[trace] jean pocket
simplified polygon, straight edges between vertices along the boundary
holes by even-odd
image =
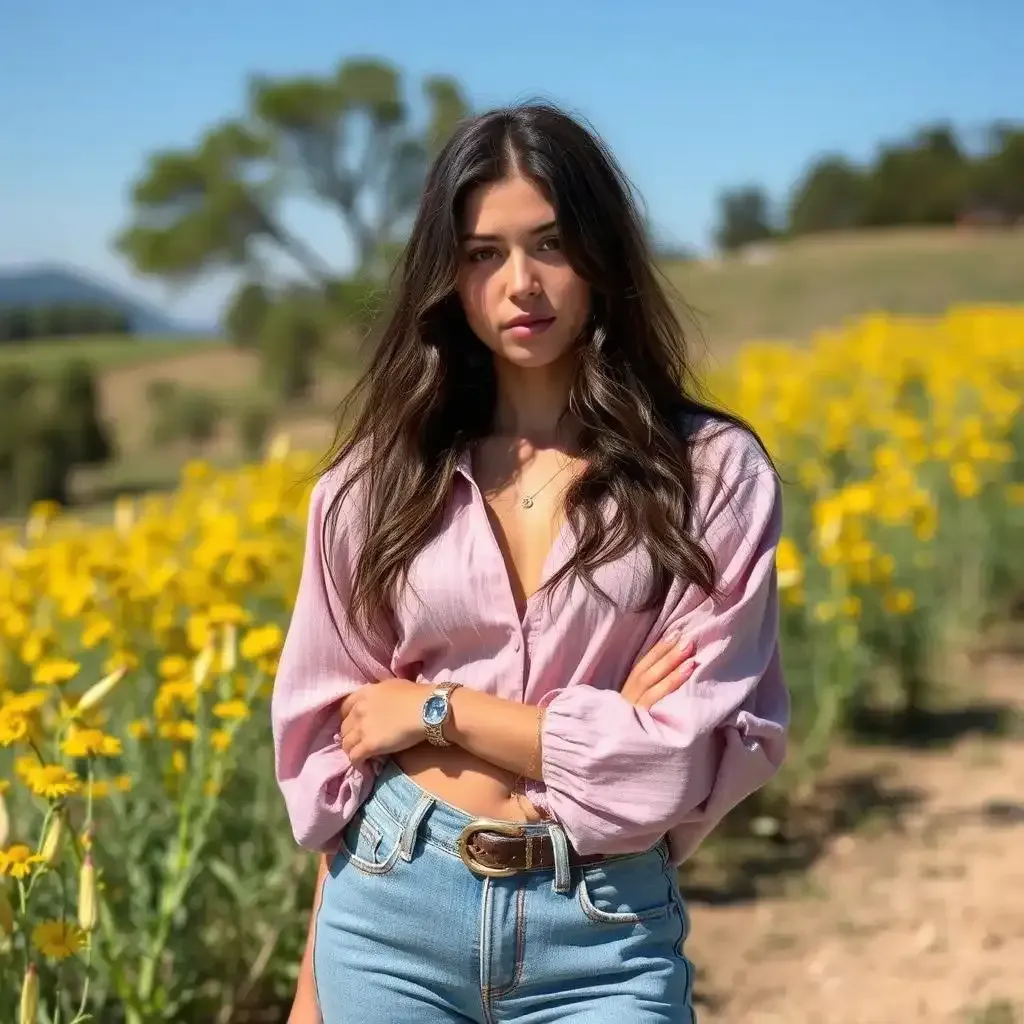
[[[675,899],[665,867],[665,855],[658,846],[652,851],[632,857],[610,860],[582,868],[577,890],[579,902],[585,916],[595,924],[632,925],[668,917],[675,905]]]
[[[359,809],[342,832],[341,837],[339,855],[356,869],[366,874],[379,875],[388,874],[398,859],[400,835],[397,826],[389,827],[370,815],[364,805]]]

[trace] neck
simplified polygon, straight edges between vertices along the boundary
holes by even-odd
[[[496,365],[497,385],[497,405],[494,424],[496,433],[528,439],[536,444],[553,444],[567,439],[567,433],[572,433],[570,418],[565,415],[574,371],[573,363],[567,360],[544,368],[523,368],[498,360]]]

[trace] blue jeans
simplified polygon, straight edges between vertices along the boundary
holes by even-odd
[[[526,871],[505,878],[479,877],[459,857],[456,838],[473,817],[427,794],[390,760],[375,783],[373,791],[343,833],[343,843],[326,876],[315,932],[314,976],[324,1024],[471,1024],[573,1022],[577,1024],[692,1024],[695,1018],[691,1003],[692,968],[682,951],[689,923],[664,841],[647,851],[570,869],[559,825],[528,825],[535,834],[551,834],[558,855],[555,868]]]

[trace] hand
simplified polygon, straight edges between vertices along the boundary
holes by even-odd
[[[355,691],[344,698],[341,704],[341,745],[353,765],[360,764],[370,758],[404,750],[416,745],[425,738],[425,728],[422,721],[422,705],[431,690],[422,684],[400,679],[386,679],[375,683],[359,686]]]
[[[674,638],[659,642],[636,664],[620,692],[626,700],[638,707],[649,709],[663,697],[677,689],[687,681],[697,665],[693,657],[695,646],[693,642]]]

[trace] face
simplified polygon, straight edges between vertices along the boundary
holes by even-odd
[[[463,310],[474,333],[501,360],[523,368],[543,368],[570,358],[569,354],[587,319],[590,301],[589,288],[570,265],[563,252],[553,207],[535,184],[517,175],[478,188],[467,200],[459,256],[458,290]]]

